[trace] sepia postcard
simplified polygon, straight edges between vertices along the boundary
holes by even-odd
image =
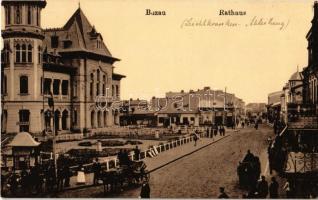
[[[139,198],[197,198],[265,199],[318,198],[318,1],[312,0],[121,0],[1,0],[1,198]]]

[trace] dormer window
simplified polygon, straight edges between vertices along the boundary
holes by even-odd
[[[96,43],[97,49],[101,49],[102,47],[102,42],[99,40],[95,41],[98,43]]]

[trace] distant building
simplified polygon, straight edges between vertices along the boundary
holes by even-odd
[[[3,0],[5,28],[2,32],[4,47],[2,51],[1,73],[2,81],[2,122],[1,131],[5,133],[15,133],[23,131],[34,133],[52,132],[54,118],[56,130],[60,133],[69,133],[74,132],[81,133],[119,124],[119,112],[100,110],[96,108],[96,96],[108,96],[110,105],[112,100],[119,100],[120,94],[120,80],[126,76],[114,73],[114,65],[119,59],[112,56],[104,42],[102,36],[88,20],[79,7],[63,27],[43,30],[41,26],[41,12],[46,6],[46,0],[29,0],[25,1],[15,0]],[[52,93],[55,103],[53,113],[47,102]]]
[[[282,91],[278,91],[276,92],[275,92],[268,94],[267,115],[269,123],[274,123],[274,121],[279,119],[280,118],[281,106],[281,99],[284,94],[284,92]]]
[[[121,125],[129,124],[127,125],[138,124],[136,123],[144,118],[144,122],[138,122],[140,124],[155,125],[161,127],[188,126],[196,126],[214,124],[223,124],[230,126],[245,113],[245,104],[243,100],[238,98],[233,94],[226,93],[220,90],[214,91],[207,87],[198,91],[190,90],[188,93],[183,90],[179,92],[167,92],[165,98],[159,98],[153,97],[148,104],[148,109],[144,109],[141,107],[134,109],[134,112],[124,113],[121,117]],[[154,124],[154,119],[158,120]]]
[[[306,37],[308,41],[308,66],[301,72],[294,73],[283,88],[281,99],[281,112],[276,115],[274,126],[277,135],[269,151],[271,153],[270,157],[273,161],[282,163],[278,169],[283,171],[283,175],[289,182],[293,182],[294,188],[292,198],[308,198],[316,195],[312,192],[317,191],[316,185],[318,184],[318,149],[317,151],[318,142],[318,83],[317,79],[318,75],[318,2],[314,2],[314,16],[312,22],[312,26]],[[272,108],[274,104],[269,102],[269,107]],[[269,95],[269,99],[274,99],[273,95]],[[277,101],[276,96],[274,101]],[[306,189],[303,188],[305,184]]]
[[[252,116],[254,117],[258,117],[256,116],[261,117],[265,112],[266,114],[267,109],[266,108],[266,103],[250,103],[246,105],[246,115],[250,117]]]

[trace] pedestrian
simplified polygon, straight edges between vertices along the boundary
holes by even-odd
[[[94,172],[93,184],[96,185],[98,184],[98,181],[100,177],[101,165],[98,160],[98,158],[96,158],[94,163],[93,164],[93,174]]]
[[[223,136],[225,136],[225,126],[222,125],[222,128]]]
[[[70,164],[65,164],[63,171],[64,171],[63,173],[65,181],[64,182],[64,187],[70,187],[70,183],[71,171],[69,165]]]
[[[246,155],[245,156],[243,160],[243,162],[250,162],[254,159],[254,155],[249,151],[251,150],[248,150]]]
[[[228,199],[229,197],[225,192],[225,188],[223,187],[221,187],[219,188],[220,194],[218,197],[220,199]]]
[[[255,124],[254,128],[257,130],[258,130],[258,121],[256,121]]]
[[[124,164],[123,157],[123,151],[124,150],[120,149],[117,155],[118,161],[119,159],[119,164],[122,165]]]
[[[259,197],[265,199],[267,197],[268,193],[268,184],[265,178],[265,176],[262,176],[260,182],[259,180],[257,188],[259,196]]]
[[[27,196],[29,192],[29,179],[30,181],[29,176],[29,174],[25,168],[21,171],[21,186],[23,194]]]
[[[195,132],[193,136],[194,142],[194,146],[196,146],[198,138],[197,134]]]
[[[46,183],[47,191],[51,192],[52,190],[53,192],[54,186],[56,183],[56,181],[55,168],[53,164],[50,164],[48,171],[47,169],[46,179]]]
[[[269,185],[269,190],[270,198],[273,199],[278,198],[278,190],[279,186],[278,182],[277,182],[275,177],[272,177],[271,180],[270,187]]]
[[[16,172],[13,172],[9,180],[9,184],[11,195],[16,195],[16,191],[18,187],[18,183],[17,176],[15,173]]]
[[[63,167],[61,166],[59,166],[57,172],[57,191],[63,190],[64,180]]]
[[[137,145],[134,150],[135,160],[139,161],[140,157],[140,150]]]
[[[244,128],[245,124],[243,120],[241,123],[242,128]]]
[[[148,180],[144,180],[144,181],[141,188],[140,197],[143,198],[150,198],[150,189],[149,182]]]
[[[214,130],[213,129],[214,133],[215,138],[216,137],[218,132],[218,126],[215,124],[213,128]]]

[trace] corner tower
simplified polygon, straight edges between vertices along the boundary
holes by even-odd
[[[8,116],[7,120],[8,122],[6,127],[8,132],[31,131],[32,128],[30,128],[27,122],[32,118],[36,118],[39,116],[31,116],[30,111],[32,108],[28,106],[28,102],[34,102],[42,100],[41,90],[42,58],[42,43],[44,39],[44,34],[41,25],[41,11],[46,5],[46,0],[3,0],[1,3],[5,10],[4,21],[5,29],[2,30],[3,46],[1,68],[2,66],[2,82],[3,114]],[[18,121],[20,128],[17,128],[16,120],[20,118]],[[10,120],[12,120],[12,124],[10,124]]]

